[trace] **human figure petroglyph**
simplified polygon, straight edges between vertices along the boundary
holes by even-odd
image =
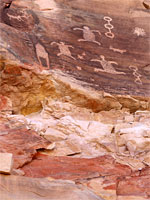
[[[126,50],[122,50],[120,49],[114,48],[111,46],[110,45],[109,49],[115,52],[121,53],[122,54],[126,52]]]
[[[112,29],[115,27],[110,23],[112,20],[113,19],[108,16],[106,16],[105,15],[104,20],[107,21],[107,25],[106,23],[104,26],[107,30],[108,28],[108,32],[105,33],[106,37],[113,39],[115,37],[114,33],[112,33],[111,29]]]
[[[69,57],[75,60],[76,60],[71,54],[70,50],[68,49],[71,48],[75,48],[73,46],[69,45],[67,45],[63,42],[58,43],[56,42],[51,42],[51,46],[52,45],[56,44],[58,47],[60,51],[61,52],[57,54],[57,56],[64,55]]]
[[[101,69],[97,69],[96,67],[94,71],[96,71],[96,70],[100,72],[105,72],[113,74],[126,74],[124,72],[120,72],[116,71],[114,67],[113,68],[113,64],[118,65],[118,63],[113,61],[106,61],[104,56],[102,55],[100,55],[101,60],[97,59],[93,59],[90,61],[99,62],[103,68],[103,70]]]
[[[132,65],[130,65],[129,67],[132,71],[133,69],[133,74],[135,78],[135,83],[142,85],[141,77],[142,75],[138,73],[138,68],[136,66]]]
[[[43,46],[39,43],[35,45],[37,57],[41,67],[43,68],[43,65],[41,61],[41,58],[44,58],[46,60],[47,68],[48,69],[50,69],[49,59],[48,54]]]
[[[94,32],[99,34],[101,37],[101,33],[97,30],[92,30],[88,27],[87,26],[83,26],[83,28],[73,28],[73,30],[78,30],[83,31],[83,39],[78,39],[79,42],[85,41],[86,42],[92,42],[98,44],[100,47],[101,43],[97,41],[96,40]]]

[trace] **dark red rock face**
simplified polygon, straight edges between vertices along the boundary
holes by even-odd
[[[47,11],[46,16],[42,11],[30,9],[30,3],[26,3],[27,7],[18,6],[25,1],[21,1],[15,0],[5,14],[4,21],[5,24],[0,24],[0,29],[2,40],[7,42],[10,47],[5,49],[13,56],[18,60],[24,63],[33,64],[35,63],[48,69],[59,69],[73,76],[77,79],[85,82],[95,89],[104,91],[115,94],[127,94],[137,96],[150,96],[149,83],[150,69],[149,65],[150,61],[149,42],[149,16],[148,12],[139,0],[131,1],[124,1],[120,3],[118,0],[110,1],[83,0],[77,1],[63,0],[55,1],[56,8],[51,9],[54,11]]]
[[[75,180],[86,179],[94,177],[105,176],[113,175],[118,176],[126,176],[131,174],[131,169],[127,166],[116,163],[114,159],[110,156],[105,156],[89,159],[83,158],[61,157],[52,157],[45,155],[40,154],[38,153],[33,161],[22,168],[25,173],[26,176],[33,177],[52,177],[56,179],[64,179]]]
[[[72,180],[78,182],[87,181],[94,178],[103,177],[102,185],[104,190],[115,190],[118,197],[119,196],[126,196],[127,198],[131,196],[140,197],[146,197],[146,198],[150,197],[150,181],[149,168],[144,169],[140,172],[132,172],[128,166],[116,163],[114,159],[110,156],[103,156],[95,158],[88,159],[84,158],[60,157],[53,157],[45,155],[38,153],[32,162],[24,166],[23,166],[22,170],[25,172],[25,176],[31,177],[38,178],[50,177],[55,179]],[[87,186],[90,187],[90,186],[87,182]]]
[[[10,128],[11,124],[5,122],[5,124],[0,124],[0,152],[6,153],[12,153],[14,158],[14,163],[13,167],[16,168],[18,168],[22,166],[26,163],[31,161],[33,157],[36,153],[36,149],[38,149],[46,147],[46,146],[51,143],[37,135],[34,131],[28,130],[24,127],[16,128]]]

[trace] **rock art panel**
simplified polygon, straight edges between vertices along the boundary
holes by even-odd
[[[131,65],[129,67],[132,71],[133,69],[133,74],[135,78],[134,82],[135,80],[135,84],[136,83],[140,85],[142,85],[142,83],[141,76],[143,75],[139,74],[138,69],[138,67]]]
[[[61,52],[56,55],[59,56],[64,55],[73,59],[74,60],[75,60],[77,59],[72,56],[70,51],[69,48],[75,48],[73,46],[65,44],[64,42],[56,43],[58,42],[52,42],[51,45],[57,45],[60,51]]]
[[[105,56],[101,55],[100,56],[101,60],[97,59],[93,59],[90,61],[95,62],[99,62],[103,68],[103,70],[99,69],[95,69],[94,71],[104,72],[114,74],[126,74],[124,72],[120,72],[116,71],[114,67],[113,68],[113,64],[118,65],[118,63],[113,61],[109,61],[105,60]]]
[[[115,52],[119,52],[118,53],[122,54],[128,51],[124,50],[123,50],[115,48],[111,46],[110,45],[109,49]]]
[[[149,86],[149,73],[146,73],[144,69],[150,63],[149,48],[149,18],[148,11],[138,0],[127,2],[122,2],[118,6],[118,1],[104,2],[93,0],[88,0],[88,4],[83,0],[76,4],[75,1],[66,1],[62,0],[48,3],[48,1],[43,2],[39,0],[30,2],[30,1],[16,0],[7,5],[1,3],[1,11],[5,11],[5,21],[3,15],[1,18],[3,23],[0,23],[1,41],[0,39],[1,54],[21,63],[33,65],[32,67],[49,70],[58,69],[85,83],[96,90],[103,91],[113,94],[125,94],[137,96],[146,96],[150,95]],[[117,63],[109,63],[110,73],[102,67],[102,71],[97,67],[94,72],[92,59],[96,59],[98,55],[104,55],[107,62],[112,61]],[[138,71],[132,73],[137,75],[134,81],[129,66],[134,64],[138,67]],[[121,66],[121,70],[119,73],[117,65]],[[102,59],[97,59],[100,64],[101,66]],[[121,75],[125,76],[111,76],[111,74]],[[83,70],[78,70],[77,65]],[[40,52],[44,53],[40,58]],[[136,74],[140,71],[141,76]],[[133,64],[130,62],[134,58]],[[94,73],[99,71],[104,73]],[[142,84],[139,82],[142,78]],[[56,51],[54,54],[54,47]],[[93,1],[95,6],[93,7]]]
[[[49,58],[49,56],[44,47],[39,43],[35,45],[37,57],[40,64],[41,68],[43,68],[43,64],[42,63],[41,58],[44,59],[45,59],[46,63],[46,67],[47,65],[46,69],[50,69]]]
[[[92,42],[98,44],[100,47],[101,43],[97,41],[96,40],[94,32],[99,34],[100,37],[101,35],[101,33],[97,30],[92,30],[87,26],[83,26],[83,28],[73,28],[73,30],[78,30],[83,32],[83,39],[78,39],[79,42]]]

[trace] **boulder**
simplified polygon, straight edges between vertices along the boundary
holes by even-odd
[[[25,200],[77,200],[104,200],[104,199],[98,196],[91,191],[87,189],[87,188],[80,185],[76,185],[74,182],[70,181],[56,180],[58,181],[51,181],[47,179],[20,177],[22,176],[14,176],[12,175],[8,177],[9,176],[0,175],[0,191],[1,199],[5,200],[9,199],[14,200],[18,199]]]
[[[13,154],[11,153],[0,153],[0,173],[9,174],[10,174],[13,166]]]
[[[12,119],[13,120],[1,119],[0,118],[0,122],[2,120],[2,124],[0,123],[0,153],[9,153],[8,156],[8,160],[10,163],[10,159],[12,153],[14,161],[13,166],[13,168],[18,168],[25,164],[25,163],[30,162],[37,151],[36,150],[41,148],[45,148],[51,143],[38,135],[35,131],[29,130],[26,128],[24,122],[18,125],[19,124],[15,124],[16,121]],[[7,154],[6,154],[6,158],[7,158]]]

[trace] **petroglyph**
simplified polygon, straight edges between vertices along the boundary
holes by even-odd
[[[105,15],[104,20],[107,21],[107,25],[106,23],[104,26],[107,30],[108,28],[108,32],[105,33],[106,37],[113,39],[115,37],[114,33],[112,33],[111,29],[112,29],[115,27],[110,23],[112,20],[113,19],[108,16],[106,16]]]
[[[80,56],[78,53],[78,58],[82,60],[83,60],[85,55],[86,55],[84,51]]]
[[[86,42],[92,42],[98,44],[100,47],[101,43],[97,41],[96,42],[95,34],[93,33],[98,33],[101,37],[101,33],[97,30],[90,30],[90,28],[86,26],[83,26],[83,28],[73,28],[73,30],[78,30],[83,31],[83,39],[78,39],[79,42],[85,41]]]
[[[133,69],[133,74],[135,78],[134,82],[138,84],[142,85],[141,77],[142,75],[138,73],[138,68],[136,66],[132,65],[129,66],[129,67],[132,71]]]
[[[21,15],[17,15],[19,16],[10,15],[8,12],[7,15],[10,19],[17,19],[19,21],[23,21],[25,19],[23,18],[28,18],[29,17],[25,11],[21,11],[19,12],[23,14]]]
[[[22,21],[22,19],[23,21],[22,16],[18,15],[20,16],[15,16],[8,14],[6,15],[11,19],[17,19],[18,21]]]
[[[43,65],[41,61],[41,58],[44,58],[46,60],[47,68],[48,69],[50,69],[49,59],[48,54],[45,49],[42,45],[38,43],[38,44],[35,45],[37,57],[41,67],[43,67]]]
[[[103,68],[103,70],[101,69],[95,68],[94,71],[99,72],[104,72],[114,74],[126,74],[124,72],[120,72],[116,71],[114,67],[113,68],[113,64],[118,65],[118,63],[113,61],[106,61],[104,56],[102,55],[100,55],[101,60],[95,59],[93,59],[90,61],[99,62]]]
[[[137,27],[136,26],[133,33],[138,36],[145,36],[146,34],[144,29]]]
[[[114,48],[111,46],[110,45],[109,49],[115,52],[121,53],[122,54],[126,52],[126,50],[122,50],[120,49]]]
[[[70,50],[68,49],[71,48],[75,48],[73,46],[69,45],[67,45],[63,42],[58,43],[56,42],[52,42],[51,45],[52,45],[56,44],[58,47],[60,51],[61,52],[56,55],[59,56],[64,55],[69,57],[75,60],[76,60],[71,54]]]

